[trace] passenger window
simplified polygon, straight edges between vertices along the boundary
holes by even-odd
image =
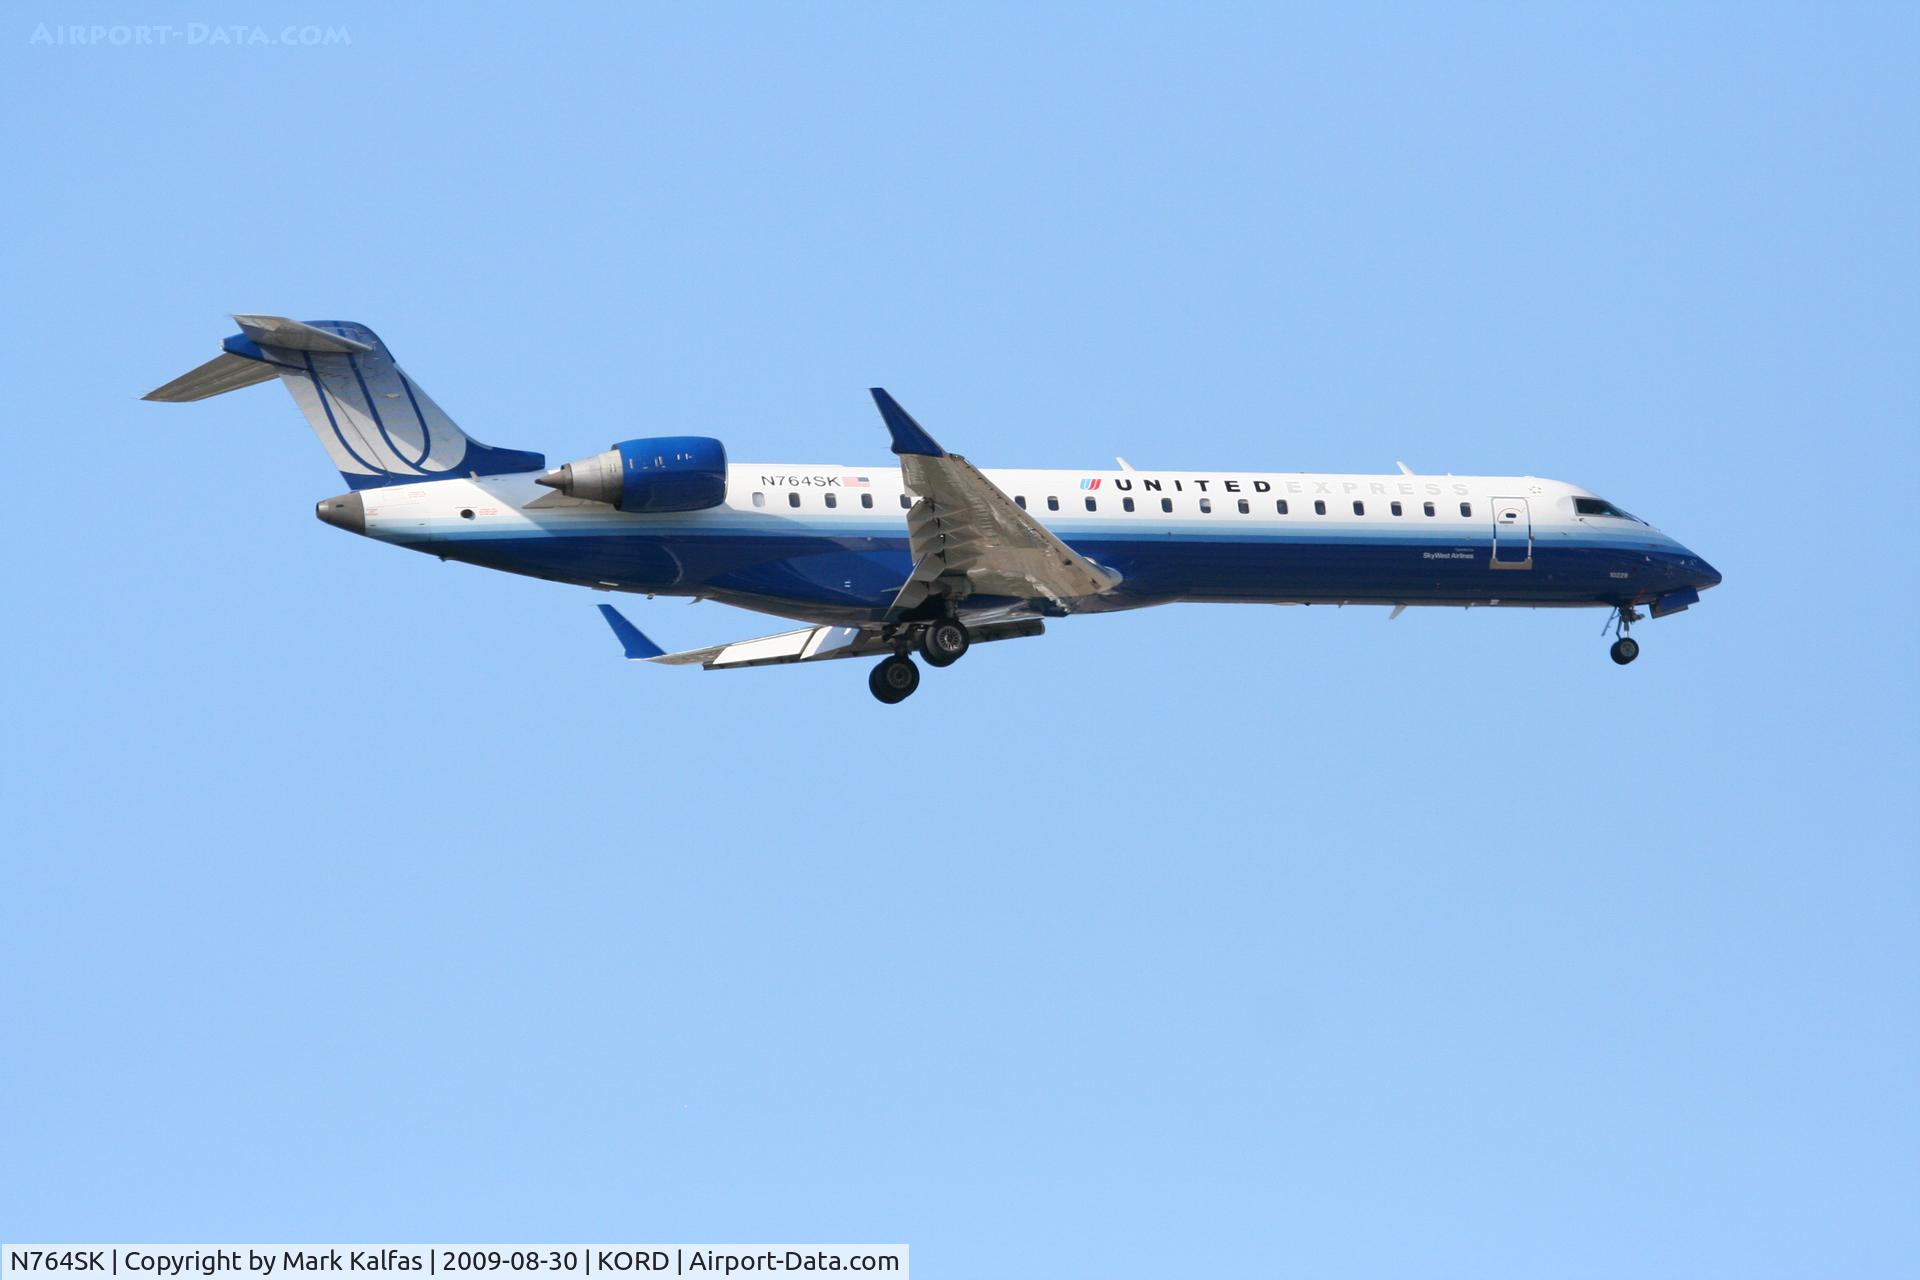
[[[1314,505],[1316,515],[1325,515],[1327,511],[1325,500],[1316,499]]]
[[[1391,514],[1396,517],[1403,516],[1403,507],[1400,501],[1394,500],[1390,505]]]
[[[1085,506],[1087,511],[1092,512],[1097,511],[1097,500],[1090,496],[1085,499]]]
[[[1027,501],[1025,495],[1016,495],[1015,498],[1016,505],[1022,510],[1027,509]]]
[[[1352,504],[1353,513],[1358,517],[1365,514],[1363,501],[1355,500]]]
[[[1470,518],[1472,513],[1471,504],[1468,502],[1461,502],[1459,508],[1461,516]]]
[[[1289,511],[1288,501],[1284,499],[1276,500],[1276,513],[1282,515],[1287,515]]]
[[[1436,508],[1434,502],[1428,501],[1423,504],[1424,510],[1424,515],[1428,517],[1434,517],[1436,514]]]
[[[862,508],[870,509],[874,506],[873,499],[873,495],[870,493],[863,493],[860,495]]]
[[[1210,514],[1212,510],[1211,499],[1203,497],[1199,501],[1199,509],[1202,514]]]
[[[801,501],[800,494],[796,491],[790,491],[788,497],[790,507],[797,508],[801,505]]]
[[[1123,510],[1130,513],[1135,510],[1135,501],[1131,496],[1123,498]]]
[[[825,501],[825,506],[831,509],[837,507],[837,495],[830,492],[824,495]]]
[[[1163,513],[1171,513],[1173,510],[1173,503],[1171,498],[1162,497],[1161,506]]]
[[[1047,506],[1049,511],[1059,511],[1059,501],[1056,495],[1047,497]]]
[[[758,508],[764,508],[766,504],[766,500],[764,492],[757,491],[752,494],[752,505]]]
[[[1238,501],[1237,507],[1239,514],[1250,514],[1250,504],[1248,500],[1243,498]]]

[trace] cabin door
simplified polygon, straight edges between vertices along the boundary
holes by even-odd
[[[1491,565],[1494,569],[1524,570],[1532,568],[1532,531],[1528,501],[1523,498],[1496,498],[1492,500],[1493,520],[1493,551]]]

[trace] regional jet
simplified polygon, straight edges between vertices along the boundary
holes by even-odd
[[[883,388],[871,389],[898,466],[731,463],[720,439],[695,436],[636,438],[550,470],[542,454],[490,446],[468,437],[398,365],[375,332],[359,324],[244,314],[216,357],[146,395],[152,401],[191,402],[277,378],[286,386],[349,487],[316,505],[319,519],[336,528],[442,558],[604,591],[715,600],[805,623],[799,630],[667,654],[609,603],[598,606],[629,659],[714,670],[871,657],[870,692],[883,703],[899,703],[919,687],[915,653],[931,668],[948,668],[977,644],[1040,635],[1050,619],[1184,602],[1361,605],[1483,607],[1578,607],[1608,609],[1612,661],[1625,666],[1639,655],[1632,624],[1684,611],[1722,576],[1686,546],[1583,487],[1527,476],[1390,475],[1148,470],[985,470],[946,450]]]

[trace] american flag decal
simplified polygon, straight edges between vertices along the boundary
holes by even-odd
[[[869,488],[869,476],[856,476],[846,475],[841,477],[842,486],[848,488]]]

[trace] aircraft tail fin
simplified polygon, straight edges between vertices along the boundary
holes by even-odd
[[[222,354],[145,395],[146,400],[187,403],[253,385],[277,375],[286,386],[352,490],[467,475],[493,475],[545,469],[543,454],[488,446],[468,436],[401,370],[380,338],[363,324],[334,321],[306,323],[275,316],[237,315],[242,332],[224,340]]]

